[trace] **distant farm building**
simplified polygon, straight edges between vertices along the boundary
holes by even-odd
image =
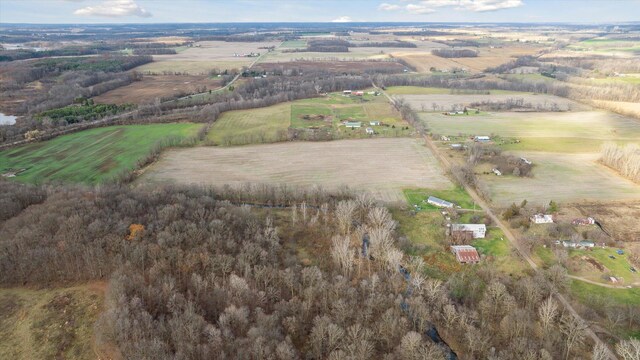
[[[362,123],[358,121],[348,121],[344,122],[345,127],[350,128],[360,128],[362,125]]]
[[[450,138],[446,136],[442,135],[441,137],[441,141],[450,141]]]
[[[451,229],[451,235],[466,234],[470,234],[474,239],[481,238],[485,238],[486,230],[486,224],[452,224]]]
[[[474,141],[479,142],[488,142],[492,139],[488,136],[475,136],[474,139]]]
[[[350,90],[343,90],[343,95],[351,95],[352,93],[352,91]]]
[[[531,222],[537,224],[541,224],[552,223],[554,222],[553,217],[552,215],[540,214],[536,214],[532,216],[531,215],[530,220]]]
[[[502,172],[498,169],[497,168],[493,168],[492,171],[495,175],[500,176],[502,176]]]
[[[450,247],[453,254],[456,256],[456,260],[461,263],[477,263],[480,261],[480,257],[477,251],[473,246],[467,245],[454,245]]]
[[[461,144],[457,143],[450,145],[451,149],[457,150],[461,150],[465,147]]]
[[[366,130],[366,134],[371,135],[375,134],[374,130],[371,127],[367,127]]]
[[[450,202],[443,200],[433,196],[429,196],[429,197],[427,201],[428,203],[437,207],[446,208],[453,208],[454,204]]]
[[[362,91],[355,91],[353,94],[357,96],[363,96],[364,94],[364,92]]]
[[[575,219],[572,221],[572,225],[590,225],[595,224],[595,219],[592,218],[592,217],[589,217],[585,218],[581,218]]]
[[[371,126],[380,126],[381,124],[381,122],[379,121],[370,121],[369,124]]]

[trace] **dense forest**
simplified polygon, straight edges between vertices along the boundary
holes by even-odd
[[[378,207],[369,198],[282,188],[254,187],[210,189],[200,188],[135,188],[104,186],[98,188],[49,186],[42,188],[3,182],[0,187],[0,266],[2,286],[43,286],[109,278],[107,308],[95,327],[97,342],[114,344],[124,358],[149,359],[249,358],[272,359],[324,358],[339,359],[445,359],[451,347],[461,358],[524,359],[586,358],[591,351],[584,335],[585,326],[554,301],[553,288],[566,286],[565,274],[556,266],[543,274],[514,278],[498,273],[488,265],[457,273],[444,282],[423,276],[424,259],[403,255],[404,242],[397,240],[396,224],[386,208]],[[448,344],[435,342],[427,334],[436,330]],[[594,359],[604,359],[602,349],[595,348]],[[369,247],[362,249],[363,234],[367,234]],[[630,348],[635,344],[627,340],[620,347]],[[264,207],[268,203],[285,207]]]

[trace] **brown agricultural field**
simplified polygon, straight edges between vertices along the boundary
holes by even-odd
[[[253,183],[285,184],[292,186],[320,186],[328,190],[337,190],[347,188],[372,194],[376,199],[387,202],[406,202],[402,192],[402,188],[419,187],[437,189],[449,189],[452,185],[435,158],[422,141],[404,138],[388,138],[365,140],[346,140],[327,142],[298,142],[223,148],[219,147],[199,147],[166,151],[158,162],[147,169],[138,182],[160,182],[213,185]]]
[[[170,97],[177,94],[188,94],[198,92],[206,88],[206,90],[219,88],[221,84],[221,80],[209,78],[208,76],[182,75],[145,75],[141,81],[136,81],[129,85],[115,89],[94,98],[97,103],[112,103],[116,104],[131,103],[139,104],[144,103],[151,103],[157,98]]]
[[[534,54],[541,50],[541,47],[517,45],[504,45],[503,47],[489,48],[479,48],[479,57],[459,58],[444,58],[437,56],[431,54],[430,50],[426,49],[422,52],[410,51],[395,51],[391,53],[394,57],[403,59],[415,67],[420,72],[429,72],[432,67],[441,70],[448,70],[455,67],[464,68],[473,73],[479,73],[490,67],[494,67],[511,61],[520,56]],[[441,49],[448,46],[440,44]]]
[[[278,63],[266,62],[262,62],[255,65],[252,69],[270,71],[284,71],[292,69],[300,70],[304,72],[317,71],[328,71],[340,73],[342,72],[355,73],[363,73],[368,70],[381,70],[385,72],[393,72],[398,73],[403,72],[405,66],[397,62],[389,61],[292,61],[290,62],[282,62]]]
[[[168,55],[153,55],[154,62],[136,68],[136,71],[158,73],[162,73],[166,71],[175,72],[185,72],[191,74],[208,74],[209,71],[215,68],[222,70],[229,69],[238,69],[243,66],[247,66],[256,60],[256,57],[247,57],[242,55],[252,53],[266,53],[267,49],[261,49],[261,47],[277,46],[280,43],[270,42],[236,42],[214,41],[203,41],[192,44],[193,46],[180,51],[176,54]]]
[[[620,201],[618,202],[583,202],[579,203],[562,205],[560,220],[568,222],[578,218],[592,217],[602,224],[605,230],[612,235],[614,239],[628,243],[633,242],[640,245],[640,221],[629,221],[629,219],[640,219],[640,201]]]

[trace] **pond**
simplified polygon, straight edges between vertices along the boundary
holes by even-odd
[[[0,125],[11,125],[15,124],[16,120],[16,116],[8,115],[6,115],[2,113],[0,113]]]

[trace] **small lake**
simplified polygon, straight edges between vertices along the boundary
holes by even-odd
[[[6,115],[2,113],[0,113],[0,125],[11,125],[15,124],[16,120],[16,116],[8,115]]]

